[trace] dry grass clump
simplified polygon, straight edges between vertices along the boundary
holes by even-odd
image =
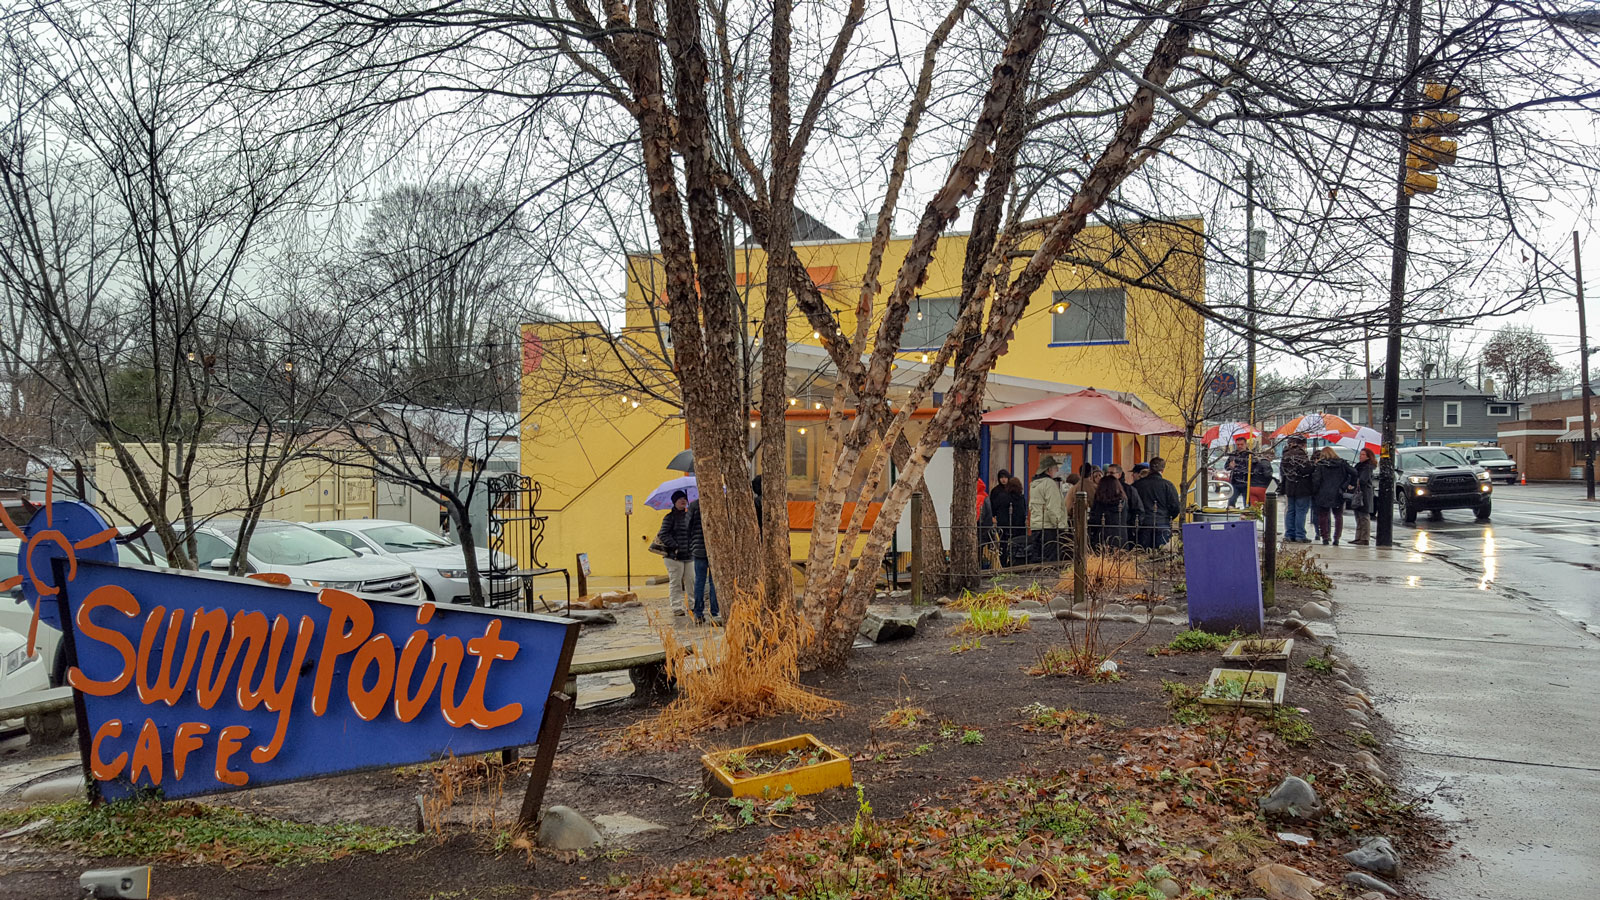
[[[424,790],[421,800],[421,813],[425,830],[442,835],[447,814],[461,802],[465,809],[466,824],[469,830],[495,832],[508,824],[499,817],[499,806],[504,796],[507,781],[531,766],[532,760],[519,760],[509,765],[503,763],[499,753],[462,757],[450,756],[425,768],[433,783]]]
[[[931,719],[931,713],[922,707],[903,706],[888,711],[880,718],[878,725],[884,728],[896,730],[911,730],[916,728],[922,723]]]
[[[1089,552],[1085,557],[1085,568],[1088,582],[1087,591],[1092,596],[1106,596],[1136,585],[1144,580],[1139,553],[1133,550],[1100,548]],[[1073,570],[1069,567],[1063,573],[1057,584],[1057,591],[1070,594],[1074,586]]]
[[[981,611],[1004,610],[1009,608],[1014,598],[1001,588],[994,588],[982,593],[974,593],[970,591],[963,592],[961,596],[950,602],[951,607],[970,613]]]
[[[678,696],[660,712],[627,728],[618,741],[623,749],[674,743],[700,732],[730,727],[760,718],[779,715],[820,716],[838,711],[843,706],[800,685],[799,655],[812,639],[812,630],[796,610],[770,610],[745,597],[731,601],[726,625],[701,642],[684,644],[670,623],[652,616],[651,624],[661,639],[666,655],[667,675],[677,684]]]
[[[1031,629],[1029,614],[1024,613],[1013,618],[1007,605],[999,607],[976,607],[971,609],[966,621],[952,629],[951,635],[972,634],[983,636],[1000,636]]]

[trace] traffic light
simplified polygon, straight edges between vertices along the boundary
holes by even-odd
[[[1406,166],[1405,188],[1407,195],[1435,192],[1439,178],[1430,171],[1456,163],[1457,143],[1444,137],[1453,132],[1460,115],[1445,108],[1457,106],[1460,100],[1460,90],[1441,83],[1427,83],[1424,89],[1424,97],[1442,108],[1428,110],[1411,117]]]

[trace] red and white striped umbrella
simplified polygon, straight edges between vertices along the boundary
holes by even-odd
[[[1346,420],[1336,415],[1327,413],[1311,413],[1296,417],[1275,431],[1271,436],[1274,441],[1289,437],[1320,437],[1330,433],[1347,434],[1354,434],[1357,428]]]
[[[1243,437],[1249,439],[1259,438],[1259,431],[1248,423],[1238,422],[1229,422],[1213,426],[1201,435],[1201,439],[1205,446],[1212,449],[1230,446],[1236,437]]]
[[[1370,450],[1376,456],[1381,453],[1381,445],[1382,435],[1377,431],[1367,426],[1357,426],[1351,433],[1344,433],[1332,431],[1325,434],[1324,438],[1337,446],[1358,450],[1365,448]]]

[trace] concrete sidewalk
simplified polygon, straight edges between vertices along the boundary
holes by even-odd
[[[1443,870],[1407,884],[1439,898],[1494,898],[1585,896],[1600,882],[1600,723],[1600,640],[1532,601],[1502,593],[1474,573],[1426,554],[1400,548],[1316,547],[1335,581],[1340,654],[1363,670],[1378,709],[1395,729],[1404,787],[1432,798],[1434,811],[1451,823],[1458,858]]]

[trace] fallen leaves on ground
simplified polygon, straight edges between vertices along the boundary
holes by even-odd
[[[893,820],[875,821],[864,793],[854,821],[831,826],[799,828],[774,836],[754,855],[682,863],[609,888],[613,896],[647,899],[689,895],[712,898],[777,897],[880,898],[987,897],[1129,900],[1163,896],[1158,885],[1169,878],[1193,897],[1249,893],[1248,873],[1262,864],[1280,863],[1336,883],[1345,867],[1339,857],[1359,836],[1378,831],[1401,839],[1424,836],[1428,823],[1381,784],[1337,765],[1312,762],[1247,715],[1221,723],[1138,729],[1087,736],[1106,756],[1088,768],[989,781]],[[1274,829],[1260,814],[1256,801],[1290,772],[1312,780],[1325,806],[1322,818],[1295,827],[1318,838],[1314,846],[1303,849],[1274,839]]]

